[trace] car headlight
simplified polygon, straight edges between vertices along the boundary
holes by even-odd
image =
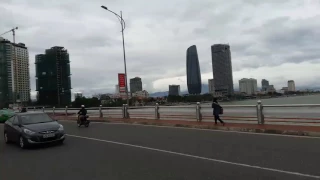
[[[64,129],[64,128],[61,124],[58,130],[61,131],[65,130]]]
[[[25,131],[23,132],[29,135],[31,135],[35,133],[35,132],[32,131],[27,129],[22,130]]]

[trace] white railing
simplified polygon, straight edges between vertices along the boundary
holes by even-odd
[[[256,105],[222,105],[224,109],[224,113],[221,118],[227,122],[238,123],[261,124],[281,124],[304,125],[320,126],[320,104],[296,104],[274,105],[263,105],[261,101],[258,101]],[[196,105],[180,106],[161,106],[157,104],[154,106],[143,106],[133,107],[125,104],[121,107],[99,107],[87,108],[88,114],[91,117],[103,118],[135,119],[175,120],[199,121],[213,121],[213,115],[211,105],[202,105],[198,102]],[[56,108],[42,108],[42,111],[57,116],[77,116],[78,108]],[[36,110],[36,108],[32,108],[28,107],[29,111]]]

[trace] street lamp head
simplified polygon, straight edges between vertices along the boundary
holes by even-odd
[[[108,8],[102,5],[101,8],[108,10]]]

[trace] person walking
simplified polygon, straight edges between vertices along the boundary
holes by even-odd
[[[221,121],[219,122],[223,124],[223,126],[225,125],[224,121],[221,120],[220,115],[221,114],[223,114],[223,109],[219,104],[216,97],[215,99],[214,97],[212,105],[214,118],[215,122],[216,125],[218,120]]]

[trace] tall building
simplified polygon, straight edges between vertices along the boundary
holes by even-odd
[[[269,85],[267,89],[267,92],[271,92],[272,93],[276,92],[276,90],[274,86],[275,85]]]
[[[233,77],[232,68],[231,55],[230,46],[226,44],[216,44],[211,46],[212,60],[212,66],[214,81],[215,92],[221,93],[224,95],[232,95],[234,94],[233,83]]]
[[[284,94],[288,92],[288,87],[281,87],[283,88],[279,91]]]
[[[293,80],[289,80],[288,83],[288,91],[293,92],[297,91],[296,90],[295,86],[295,82]]]
[[[214,94],[215,93],[214,80],[215,79],[208,79],[209,92],[210,94]]]
[[[191,46],[187,49],[186,65],[187,75],[187,85],[189,94],[200,94],[201,92],[202,85],[201,81],[201,77],[199,61],[197,51],[197,49],[195,45]]]
[[[15,78],[14,83],[16,96],[16,100],[17,102],[28,103],[30,99],[30,81],[29,62],[29,56],[27,47],[23,43],[19,43],[15,45],[16,51],[16,69],[14,69],[14,73],[13,73]]]
[[[169,85],[169,91],[168,95],[171,96],[179,96],[180,94],[180,85]]]
[[[17,103],[21,103],[25,104],[29,102],[30,98],[30,86],[29,63],[29,56],[27,47],[22,43],[14,44],[7,40],[0,37],[0,107],[6,107],[10,104]]]
[[[49,49],[46,49],[45,54],[40,54],[36,55],[36,78],[37,76],[36,83],[36,89],[39,93],[39,99],[38,103],[43,105],[62,106],[69,105],[71,102],[71,79],[69,54],[67,50],[63,47],[56,46]]]
[[[239,91],[242,93],[246,93],[248,95],[252,95],[256,94],[257,90],[257,80],[252,78],[248,79],[249,78],[244,78],[240,80],[239,81]]]
[[[142,81],[140,77],[136,77],[131,79],[130,80],[130,92],[133,93],[137,92],[138,91],[142,91]]]
[[[260,90],[264,91],[268,91],[267,90],[269,86],[269,81],[265,79],[262,79],[261,84],[262,89]]]
[[[6,107],[11,103],[13,103],[13,90],[14,92],[12,81],[13,83],[12,73],[13,73],[12,69],[13,59],[13,47],[10,41],[4,39],[0,37],[0,108],[2,107]]]
[[[120,93],[119,89],[119,85],[117,85],[119,84],[115,85],[115,93]]]
[[[80,98],[84,97],[83,96],[82,92],[75,92],[74,95],[74,99]]]

